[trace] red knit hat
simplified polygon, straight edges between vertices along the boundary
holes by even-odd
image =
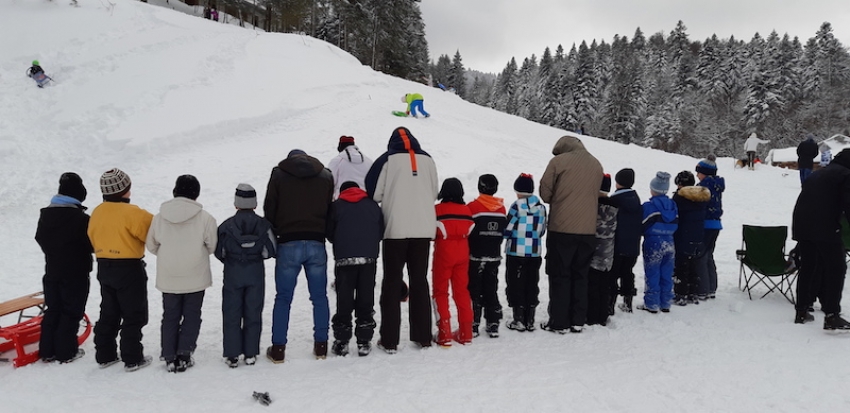
[[[354,137],[348,136],[344,136],[344,135],[340,137],[339,142],[340,143],[349,143],[353,144],[355,141],[354,142]]]

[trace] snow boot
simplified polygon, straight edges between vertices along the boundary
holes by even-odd
[[[257,358],[256,356],[246,356],[244,359],[245,364],[251,366],[256,364]]]
[[[176,366],[175,373],[185,372],[189,368],[194,366],[194,361],[191,355],[178,355],[175,361]]]
[[[133,372],[145,367],[149,366],[153,360],[151,356],[143,356],[142,360],[138,362],[134,363],[126,363],[124,368],[126,372]]]
[[[512,307],[513,316],[513,320],[507,322],[506,327],[509,329],[522,332],[526,331],[525,316],[526,318],[525,307]]]
[[[837,313],[833,313],[831,314],[827,314],[823,326],[824,330],[850,330],[850,323],[844,319]]]
[[[315,341],[314,344],[314,350],[313,352],[317,360],[321,360],[326,359],[327,355],[328,345],[327,341],[321,341],[323,342]],[[346,350],[347,352],[347,347]]]
[[[226,365],[230,368],[237,368],[238,366],[238,361],[239,361],[237,357],[233,357],[229,358],[226,358],[225,361]]]
[[[689,301],[686,296],[683,296],[679,295],[674,298],[674,301],[675,305],[682,306],[686,306],[689,302]]]
[[[452,344],[452,336],[451,325],[449,320],[440,320],[437,324],[437,333],[434,339],[434,342],[443,347],[450,347]]]
[[[266,352],[267,358],[276,364],[284,363],[285,359],[285,355],[286,345],[273,345],[268,347]]]
[[[369,342],[365,342],[361,343],[359,342],[357,343],[358,351],[358,356],[362,357],[367,356],[370,354],[371,350],[371,345]]]
[[[65,364],[70,363],[78,359],[83,357],[85,355],[85,351],[83,349],[79,348],[78,348],[77,352],[70,358],[66,360],[59,360],[60,365],[61,364]]]
[[[473,303],[473,313],[472,334],[473,338],[477,338],[480,335],[479,330],[480,325],[480,321],[482,317],[482,306],[477,304]]]
[[[621,311],[630,313],[633,312],[632,307],[632,296],[624,296],[623,299],[623,303],[618,307]]]
[[[349,352],[348,349],[348,342],[343,341],[339,340],[335,340],[332,346],[332,351],[334,355],[343,357],[347,356]]]
[[[455,341],[463,345],[466,345],[472,343],[472,327],[471,323],[467,322],[459,323],[459,328],[454,332],[452,336]],[[488,335],[490,332],[490,325],[495,324],[496,328],[496,333],[498,336],[498,323],[492,323],[488,323]]]
[[[525,309],[524,323],[525,325],[526,331],[533,332],[535,329],[535,322],[536,306],[530,306]]]
[[[486,331],[489,337],[492,338],[498,338],[499,336],[499,324],[498,322],[492,323],[488,322],[486,327]]]
[[[794,321],[795,324],[804,324],[808,322],[814,321],[814,316],[810,313],[807,311],[799,311],[799,309],[796,313]]]
[[[636,306],[636,309],[646,311],[652,314],[656,314],[658,313],[658,309],[657,308],[653,308],[645,307],[647,306],[641,304],[641,305]]]

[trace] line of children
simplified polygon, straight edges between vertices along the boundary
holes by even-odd
[[[192,356],[199,333],[204,290],[212,284],[208,256],[213,253],[224,265],[222,300],[224,358],[227,365],[236,368],[241,355],[248,366],[254,364],[259,353],[265,285],[264,260],[275,256],[277,246],[271,223],[255,213],[257,192],[248,184],[239,184],[235,196],[236,214],[216,228],[215,220],[197,201],[201,186],[193,175],[178,176],[172,199],[164,203],[156,217],[129,203],[131,181],[127,174],[116,168],[100,177],[104,201],[93,213],[86,232],[98,261],[102,297],[101,316],[95,329],[96,358],[103,368],[123,359],[129,372],[151,364],[151,358],[142,353],[141,329],[147,322],[146,275],[142,258],[144,242],[157,259],[157,288],[163,292],[162,356],[168,371],[181,372],[193,365]],[[501,309],[497,294],[501,241],[506,239],[506,295],[513,314],[506,327],[516,331],[533,331],[538,298],[542,239],[546,229],[546,208],[534,194],[534,177],[522,173],[513,184],[517,199],[506,213],[502,199],[494,197],[499,183],[493,174],[479,176],[479,196],[468,205],[464,204],[462,183],[455,177],[443,181],[435,208],[437,223],[433,260],[433,298],[438,316],[435,342],[442,346],[472,343],[483,314],[488,335],[497,338]],[[589,323],[605,325],[615,306],[617,291],[624,296],[623,311],[631,311],[631,297],[635,294],[633,269],[636,249],[642,231],[646,287],[642,309],[652,313],[668,312],[673,301],[674,261],[677,304],[696,303],[698,284],[697,258],[705,251],[702,231],[705,211],[711,197],[710,189],[696,186],[693,174],[685,170],[676,177],[677,190],[672,200],[667,197],[670,175],[659,171],[650,184],[651,199],[642,205],[634,189],[634,171],[626,168],[616,174],[617,191],[608,198],[612,178],[606,174],[600,189],[596,237],[599,241],[593,258],[589,294]],[[352,336],[356,338],[359,356],[369,355],[374,331],[374,292],[378,255],[385,227],[382,210],[355,181],[347,181],[340,186],[340,195],[330,210],[326,238],[333,243],[338,308],[333,318],[333,354],[345,357]],[[69,204],[78,208],[86,193],[77,175],[78,185],[60,184],[60,195],[71,194]],[[44,344],[43,358],[71,361],[83,355],[51,354],[49,342]],[[452,332],[448,299],[450,287],[458,314],[458,329]],[[114,341],[120,328],[122,338],[120,359]],[[76,176],[65,174],[62,183]]]

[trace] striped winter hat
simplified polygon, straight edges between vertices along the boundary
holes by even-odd
[[[717,174],[716,157],[712,154],[705,159],[701,160],[697,165],[695,169],[698,173],[701,173],[708,176],[712,176]]]
[[[131,185],[131,178],[124,172],[116,167],[103,173],[100,179],[100,184],[101,190],[104,196],[115,195],[122,195],[130,189]]]

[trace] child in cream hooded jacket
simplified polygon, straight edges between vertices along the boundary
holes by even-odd
[[[193,175],[183,175],[178,178],[173,193],[175,198],[162,204],[159,212],[154,218],[147,235],[146,248],[157,257],[156,288],[163,293],[162,347],[162,358],[166,361],[168,371],[183,371],[193,364],[191,354],[195,348],[201,322],[201,309],[205,289],[211,286],[210,254],[214,253],[217,242],[217,222],[196,200],[200,191],[200,185]]]

